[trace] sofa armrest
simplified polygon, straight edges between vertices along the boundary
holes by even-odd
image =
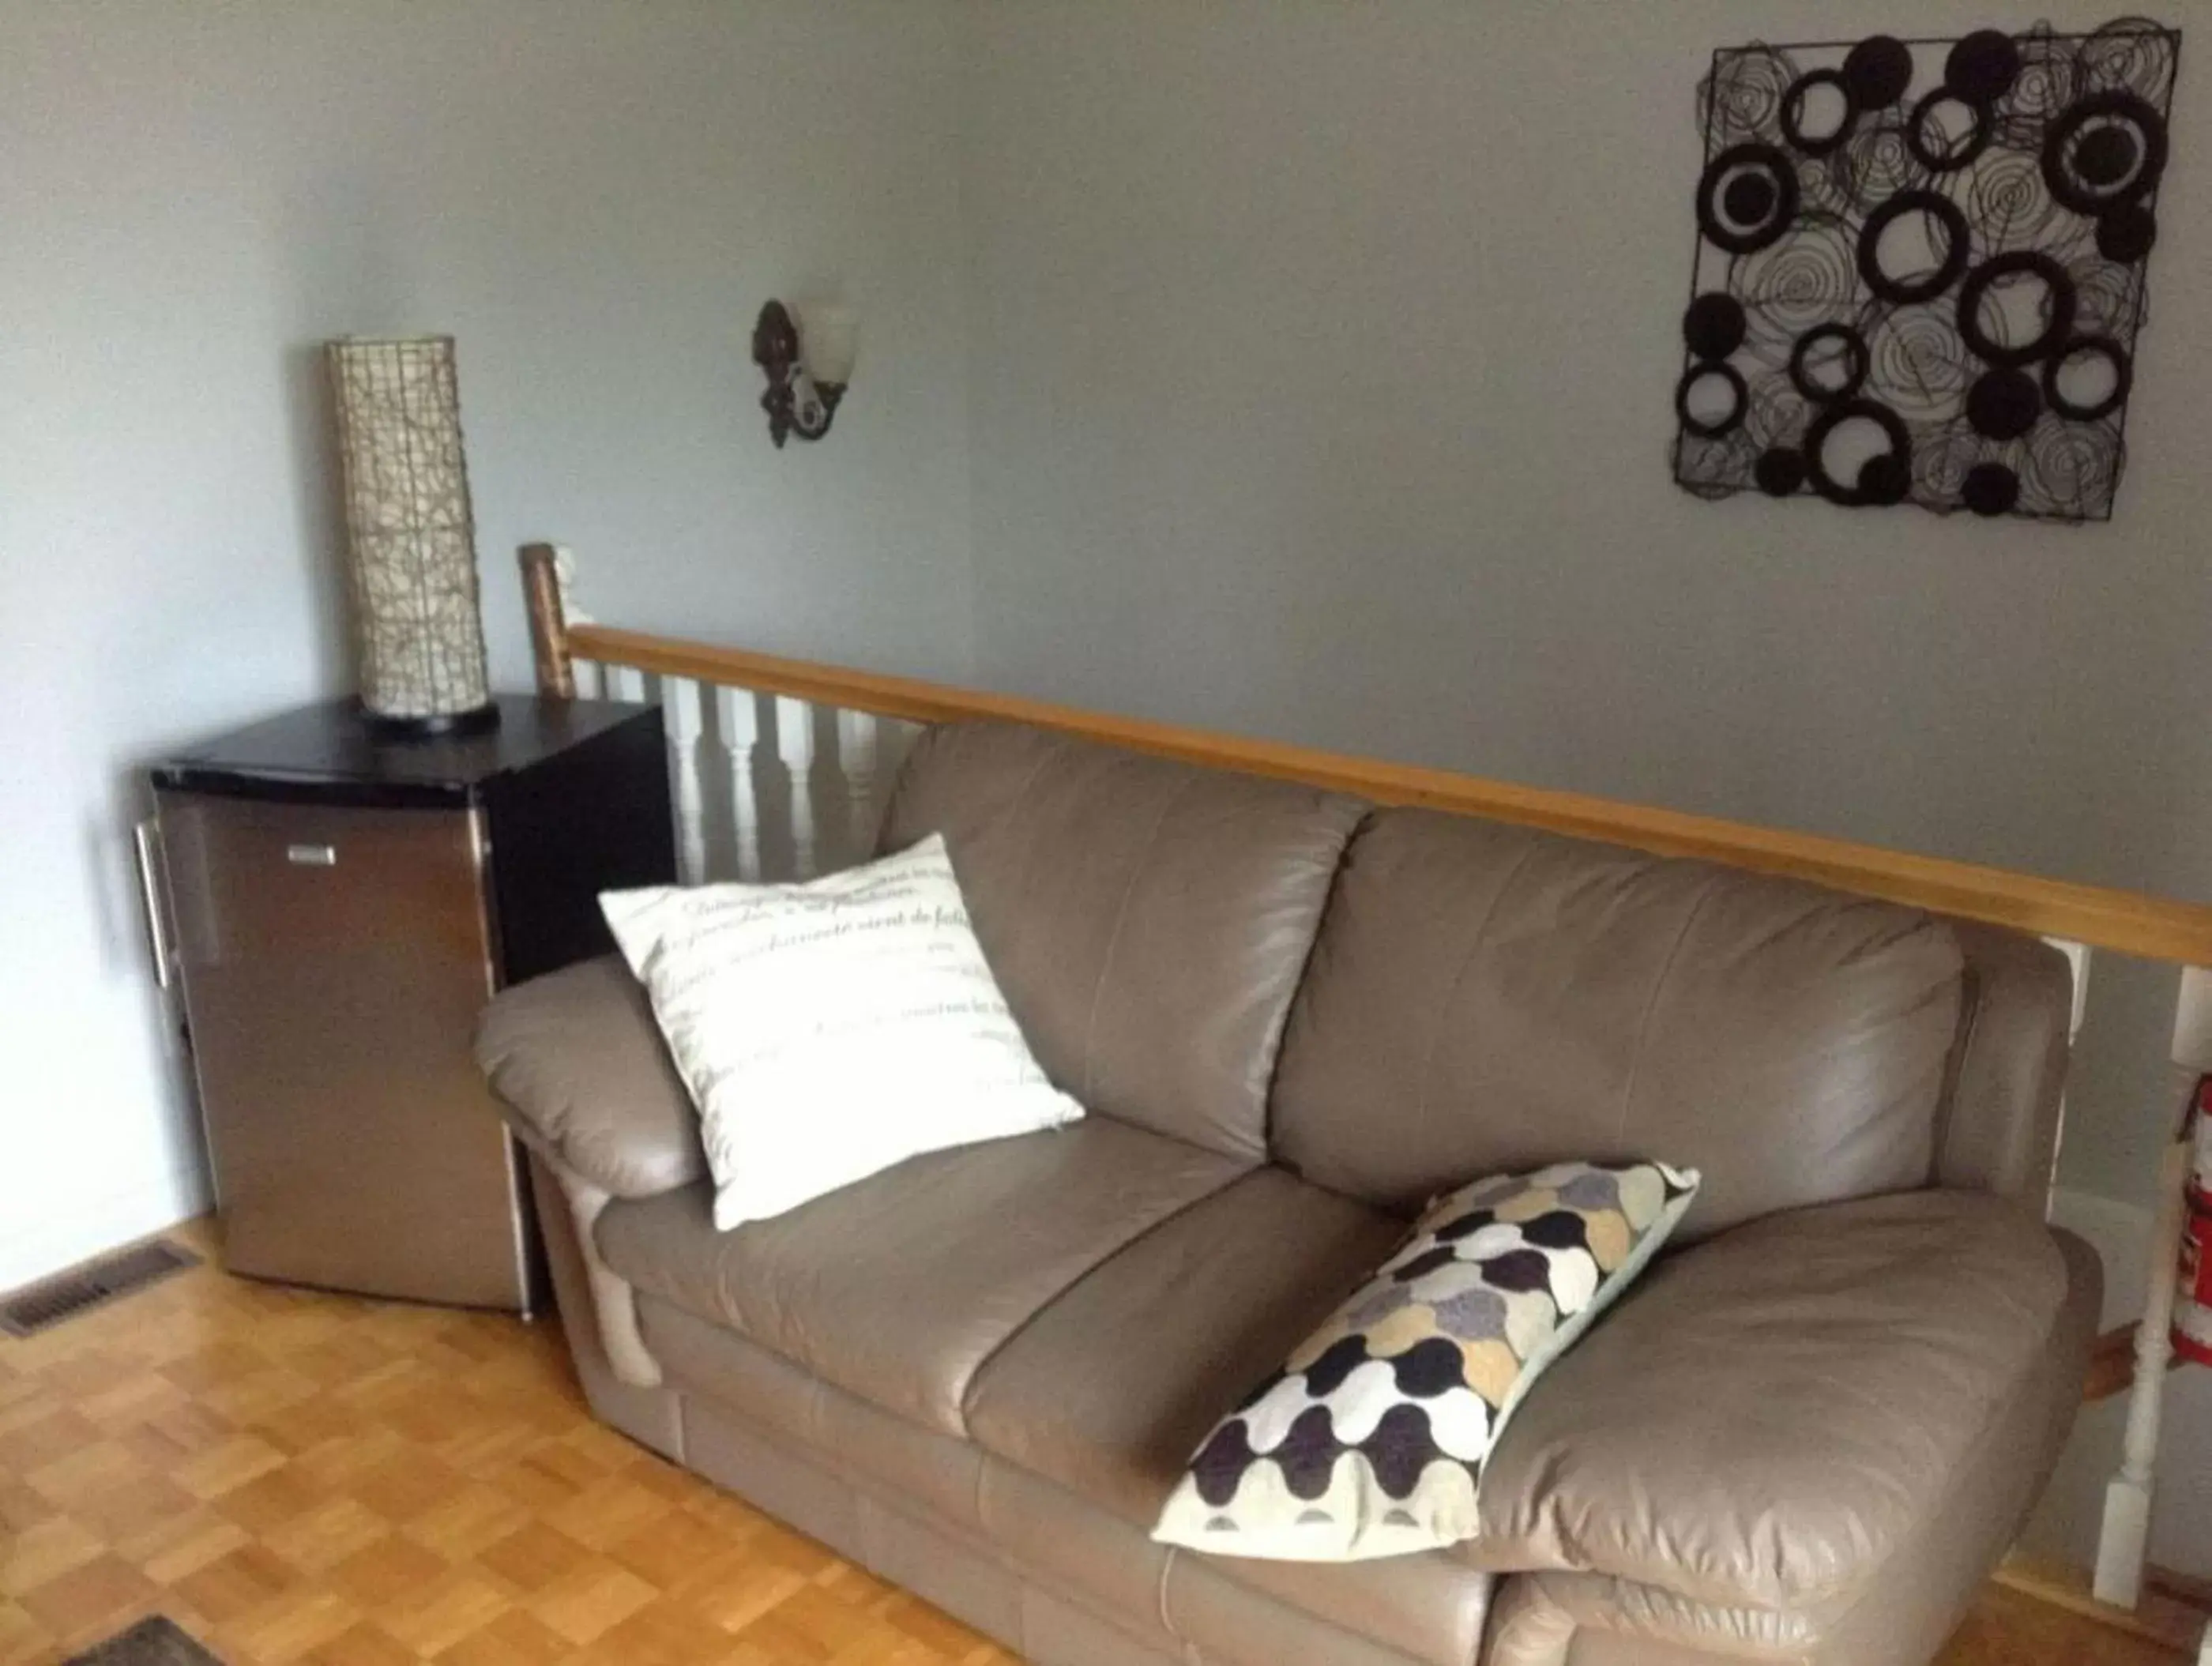
[[[1480,1481],[1480,1535],[1460,1550],[1483,1568],[1591,1573],[1717,1605],[1832,1615],[1850,1607],[1938,1515],[2000,1515],[2015,1481],[2031,1502],[2074,1413],[2100,1292],[2095,1258],[2009,1201],[1979,1193],[1927,1190],[1769,1216],[1665,1260],[1540,1382],[1508,1426]],[[2001,1482],[1979,1444],[1994,1426],[2052,1432],[2015,1442]]]
[[[643,990],[618,958],[609,955],[514,987],[495,997],[482,1017],[477,1034],[476,1057],[525,1143],[611,1197],[652,1196],[690,1183],[706,1171],[696,1110],[670,1060]]]

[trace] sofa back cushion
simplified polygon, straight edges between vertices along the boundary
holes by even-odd
[[[1960,1026],[1962,957],[1950,927],[1924,914],[1783,879],[1436,812],[1387,810],[1373,816],[1350,846],[1285,1037],[1273,1102],[1273,1153],[1313,1182],[1403,1212],[1473,1177],[1576,1159],[1655,1158],[1702,1170],[1705,1184],[1683,1233],[1700,1236],[1775,1210],[1930,1183],[1948,1061]]]
[[[1048,1076],[1091,1110],[1255,1162],[1264,1157],[1267,1096],[1289,1008],[1346,840],[1365,811],[1360,801],[1300,787],[1182,764],[1010,725],[960,723],[927,731],[905,761],[878,844],[898,850],[933,832],[944,834],[976,933],[1013,1014]]]

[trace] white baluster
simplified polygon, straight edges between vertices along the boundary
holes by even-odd
[[[795,879],[811,878],[817,866],[811,791],[815,748],[811,707],[807,702],[787,696],[778,696],[775,702],[777,751],[787,774]]]
[[[2068,1034],[2069,1047],[2078,1039],[2086,1015],[2087,987],[2092,966],[2093,952],[2089,945],[2069,939],[2047,938],[2043,939],[2066,957],[2071,973],[2072,992]],[[2046,1220],[2052,1219],[2058,1192],[2057,1172],[2067,1128],[2067,1101],[2062,1090],[2055,1135],[2051,1180],[2046,1196]]]
[[[873,714],[841,708],[836,714],[839,762],[847,788],[847,835],[854,860],[865,860],[870,853],[875,830],[873,817],[878,751],[879,721]]]
[[[2136,1329],[2134,1366],[2120,1468],[2107,1485],[2094,1583],[2094,1595],[2101,1601],[2133,1609],[2140,1599],[2146,1562],[2182,1238],[2185,1217],[2184,1189],[2191,1164],[2191,1143],[2186,1137],[2172,1140],[2161,1152],[2149,1245],[2144,1311]],[[2188,967],[2183,975],[2171,1054],[2174,1063],[2194,1075],[2212,1073],[2212,971]]]
[[[895,781],[908,753],[925,731],[925,726],[902,720],[893,720],[886,724],[879,765],[886,775]]]
[[[750,883],[761,878],[760,818],[756,783],[755,761],[759,735],[757,708],[754,695],[749,690],[718,686],[714,691],[718,733],[727,758],[731,783],[733,830],[738,879]]]
[[[598,699],[605,697],[605,680],[602,667],[595,661],[576,658],[571,662],[578,698]]]
[[[625,666],[609,666],[611,697],[620,701],[643,702],[646,697],[645,674],[635,667]]]
[[[699,884],[705,877],[707,857],[700,746],[702,731],[702,694],[699,684],[690,678],[664,678],[662,703],[666,739],[671,755],[671,776],[678,840],[679,876],[685,884]]]
[[[556,544],[552,548],[555,580],[561,606],[561,617],[567,627],[594,623],[592,616],[584,611],[578,599],[576,588],[577,561],[573,550],[568,546]]]

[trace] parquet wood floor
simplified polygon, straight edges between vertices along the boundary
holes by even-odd
[[[49,1663],[152,1611],[167,1613],[233,1665],[393,1666],[424,1659],[474,1666],[1011,1666],[1012,1657],[934,1610],[592,1422],[568,1371],[556,1325],[290,1292],[199,1268],[27,1341],[0,1339],[0,1666]],[[1944,1666],[2161,1666],[2173,1658],[2008,1593],[1992,1592],[1945,1658]]]

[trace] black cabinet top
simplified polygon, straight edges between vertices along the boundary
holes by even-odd
[[[479,801],[487,784],[526,770],[627,724],[658,726],[658,708],[635,703],[507,696],[496,697],[500,722],[480,732],[417,739],[392,739],[373,732],[355,700],[335,700],[299,708],[210,739],[153,766],[152,778],[159,787],[252,797],[394,805],[469,804]]]

